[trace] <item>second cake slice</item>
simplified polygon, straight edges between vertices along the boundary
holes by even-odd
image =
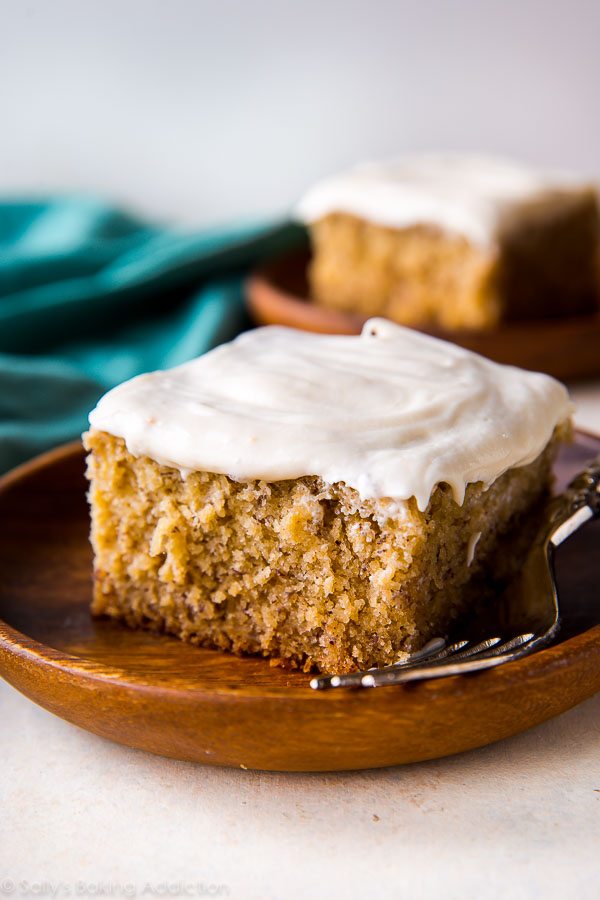
[[[495,159],[455,155],[442,156],[426,155],[360,166],[315,184],[298,206],[298,217],[309,226],[314,251],[309,276],[312,295],[318,304],[362,315],[383,315],[405,324],[446,329],[490,329],[504,319],[530,319],[595,312],[600,298],[600,222],[596,189],[584,180]]]

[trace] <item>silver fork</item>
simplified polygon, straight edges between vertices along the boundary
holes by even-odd
[[[543,524],[531,547],[528,557],[519,575],[506,589],[494,606],[497,620],[493,631],[479,631],[449,643],[443,638],[434,638],[423,649],[392,665],[357,673],[314,677],[309,684],[315,690],[335,689],[340,687],[365,688],[384,686],[478,671],[507,663],[534,652],[550,642],[557,634],[560,624],[560,614],[554,568],[554,550],[589,520],[600,517],[600,455],[574,478],[564,493],[549,502]]]

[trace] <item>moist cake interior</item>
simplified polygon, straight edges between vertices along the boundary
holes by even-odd
[[[550,481],[555,439],[532,464],[506,471],[485,491],[480,483],[468,485],[463,505],[458,505],[446,484],[436,488],[424,513],[413,499],[400,503],[385,499],[361,500],[357,492],[343,483],[329,484],[315,476],[269,483],[261,480],[240,481],[201,471],[183,475],[144,456],[131,456],[122,439],[94,429],[86,435],[95,563],[94,614],[111,616],[132,626],[164,631],[196,644],[242,653],[258,653],[309,670],[344,672],[392,663],[402,654],[445,632],[453,619],[477,600],[491,596],[492,585],[518,569]]]

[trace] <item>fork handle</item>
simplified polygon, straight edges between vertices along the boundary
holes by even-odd
[[[552,502],[550,510],[550,526],[545,536],[545,541],[556,548],[584,524],[592,519],[600,517],[600,455],[572,480],[566,490]]]

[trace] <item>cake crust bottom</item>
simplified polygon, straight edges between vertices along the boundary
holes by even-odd
[[[425,512],[418,511],[415,501],[361,500],[354,489],[313,477],[270,483],[262,481],[237,482],[223,475],[195,471],[185,478],[176,470],[128,452],[122,439],[94,430],[86,435],[95,569],[93,613],[118,619],[129,625],[167,632],[192,643],[238,653],[260,654],[307,670],[345,672],[393,663],[402,653],[419,648],[431,637],[445,633],[450,623],[478,599],[490,597],[496,584],[520,567],[550,481],[556,443],[554,439],[532,464],[507,471],[487,491],[480,485],[469,485],[462,507],[456,503],[446,485],[437,487]]]

